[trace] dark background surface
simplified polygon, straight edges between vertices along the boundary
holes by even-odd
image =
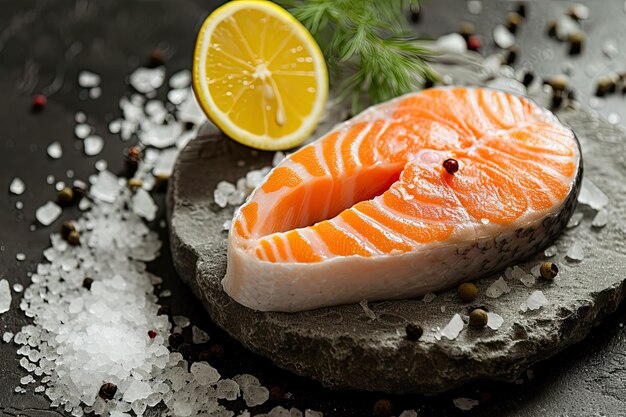
[[[61,220],[46,228],[39,226],[31,232],[35,209],[55,196],[54,186],[46,184],[48,174],[67,183],[66,170],[73,169],[76,178],[86,180],[98,159],[108,160],[110,171],[122,173],[124,142],[108,133],[107,122],[119,116],[117,101],[130,91],[124,79],[134,68],[145,63],[152,50],[158,47],[166,51],[168,76],[183,68],[189,68],[196,31],[203,19],[220,2],[195,0],[77,1],[25,0],[0,2],[0,278],[28,285],[28,271],[33,271],[49,241],[49,233],[59,227]],[[322,410],[325,416],[369,416],[377,398],[391,398],[397,414],[406,409],[420,409],[423,416],[619,416],[626,415],[626,304],[603,322],[587,339],[534,368],[534,377],[519,384],[479,382],[436,397],[407,396],[391,397],[373,393],[334,392],[323,389],[317,383],[294,376],[273,366],[269,361],[250,353],[214,326],[200,304],[177,277],[170,259],[166,230],[158,227],[159,220],[164,219],[163,192],[155,196],[161,208],[154,226],[160,230],[164,244],[163,255],[150,268],[165,279],[162,288],[172,289],[173,295],[168,301],[173,314],[184,314],[210,333],[213,341],[224,346],[226,354],[215,365],[225,377],[240,373],[254,373],[267,388],[278,385],[293,396],[281,405]],[[582,56],[568,58],[566,45],[545,36],[546,20],[557,18],[568,8],[569,2],[528,2],[528,17],[519,30],[518,43],[523,52],[515,66],[533,68],[542,77],[562,73],[563,62],[572,62],[572,83],[584,105],[594,90],[596,78],[612,69],[626,71],[626,51],[613,61],[602,55],[603,41],[612,36],[623,49],[626,44],[626,17],[623,0],[590,1],[591,18],[583,23],[587,38]],[[470,16],[464,0],[430,1],[424,7],[418,30],[432,37],[457,30],[460,20],[475,21],[486,51],[494,51],[490,33],[494,25],[504,21],[507,12],[515,8],[515,2],[485,1],[482,15]],[[48,409],[48,400],[41,395],[12,393],[25,371],[19,367],[15,345],[0,343],[0,415],[50,416],[63,414]],[[73,134],[74,113],[84,110],[89,122],[106,141],[102,154],[86,158]],[[77,73],[84,68],[102,75],[102,96],[97,100],[85,99],[85,93],[77,84]],[[0,335],[6,331],[16,332],[28,321],[18,309],[20,295],[14,293],[11,311],[0,316]],[[598,111],[606,115],[615,112],[626,121],[626,99],[620,94],[609,97]],[[482,403],[467,413],[454,408],[451,400],[460,397],[477,398]],[[49,94],[48,105],[41,114],[30,113],[31,96],[37,93]],[[8,185],[15,175],[24,179],[28,190],[22,196],[8,195]],[[65,150],[62,158],[54,161],[46,155],[46,146],[57,139]],[[76,209],[65,209],[61,219],[71,219],[79,215]],[[266,412],[276,404],[269,403],[253,411]],[[25,262],[17,262],[15,255],[20,252],[27,254]],[[22,211],[15,208],[16,200],[24,203]]]

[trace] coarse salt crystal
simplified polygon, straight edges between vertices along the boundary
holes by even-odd
[[[497,330],[500,328],[504,321],[503,317],[501,316],[496,313],[491,312],[487,312],[488,321],[487,322],[487,326],[493,330]]]
[[[37,209],[35,213],[36,218],[42,225],[47,226],[51,224],[61,215],[62,211],[61,207],[55,203],[50,201],[45,204]]]
[[[520,309],[523,313],[529,310],[537,310],[548,304],[548,302],[545,296],[541,290],[534,291],[520,307]]]
[[[454,340],[460,333],[463,329],[464,325],[462,318],[459,314],[455,314],[448,324],[441,330],[441,336],[448,338],[450,340]]]
[[[487,289],[485,293],[488,297],[493,298],[497,298],[506,293],[510,293],[511,289],[506,282],[502,276],[500,278],[493,282]]]
[[[581,191],[577,200],[581,203],[587,205],[596,210],[600,210],[608,204],[609,200],[608,196],[593,183],[592,181],[585,177],[582,181]]]
[[[5,279],[0,280],[0,281],[0,314],[4,313],[9,310],[11,303],[12,298],[8,281]]]
[[[466,411],[470,410],[479,404],[479,401],[473,399],[460,397],[462,398],[457,398],[453,400],[454,405],[461,410]]]
[[[9,188],[9,190],[12,194],[19,195],[23,194],[26,188],[24,183],[22,179],[18,177],[15,177],[11,182]]]
[[[61,158],[62,154],[63,154],[61,144],[57,141],[56,141],[47,146],[47,153],[50,157],[54,159],[58,159]]]
[[[422,301],[425,303],[429,303],[433,301],[436,297],[436,294],[432,293],[426,293],[422,299]]]
[[[592,227],[599,228],[605,227],[608,221],[609,216],[607,210],[603,209],[602,209],[597,212],[592,222]]]
[[[582,245],[579,241],[575,241],[568,249],[566,255],[567,258],[574,261],[579,261],[583,260],[584,256],[584,249]]]

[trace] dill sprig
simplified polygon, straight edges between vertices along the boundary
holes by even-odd
[[[413,90],[427,81],[433,81],[438,77],[428,64],[428,60],[434,53],[420,44],[413,33],[409,30],[405,15],[407,8],[412,4],[417,4],[417,0],[277,0],[280,4],[288,9],[313,35],[322,49],[334,80],[340,79],[340,99],[350,98],[352,102],[352,112],[356,113],[368,105],[379,103]]]

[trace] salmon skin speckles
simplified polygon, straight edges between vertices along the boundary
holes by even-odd
[[[506,261],[506,256],[481,257],[478,253],[463,270],[452,273],[460,257],[477,247],[473,242],[489,238],[502,240],[520,228],[542,229],[537,225],[562,224],[554,220],[571,208],[572,196],[576,194],[582,166],[579,148],[575,136],[550,113],[524,98],[494,90],[469,88],[441,88],[411,94],[377,106],[338,127],[317,141],[286,157],[256,190],[235,217],[229,240],[229,267],[223,286],[234,299],[254,308],[287,311],[354,301],[369,295],[377,299],[414,295],[462,278],[478,265],[488,265],[496,259],[502,259],[494,268]],[[454,158],[459,169],[450,175],[443,167],[443,162]],[[455,249],[452,259],[440,258],[436,254]],[[559,230],[555,227],[545,231],[551,236]],[[390,265],[395,272],[381,265]]]

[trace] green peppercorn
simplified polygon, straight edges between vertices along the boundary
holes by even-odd
[[[463,301],[468,302],[474,301],[477,298],[478,290],[475,284],[471,283],[462,283],[457,289],[457,294]]]
[[[373,409],[373,415],[377,417],[388,417],[392,415],[393,411],[393,405],[389,400],[385,399],[380,399],[374,404]]]
[[[407,324],[405,329],[406,333],[406,336],[407,340],[412,341],[416,341],[420,339],[423,334],[423,330],[421,326],[417,324],[413,323],[408,323],[410,324]]]
[[[71,187],[66,187],[57,192],[57,202],[62,206],[67,206],[71,205],[74,201],[74,193]]]
[[[486,326],[488,321],[488,316],[486,311],[477,307],[476,309],[472,310],[469,316],[469,323],[471,327],[481,328]]]
[[[558,268],[556,264],[552,262],[546,262],[541,265],[540,269],[540,273],[543,279],[547,280],[551,280],[550,281],[554,279],[558,273]]]
[[[77,246],[80,245],[80,235],[78,231],[74,230],[69,233],[67,240],[68,243],[73,246]]]
[[[61,237],[65,240],[67,240],[71,232],[76,230],[74,223],[67,221],[69,222],[64,222],[61,226],[61,231],[60,229]]]

